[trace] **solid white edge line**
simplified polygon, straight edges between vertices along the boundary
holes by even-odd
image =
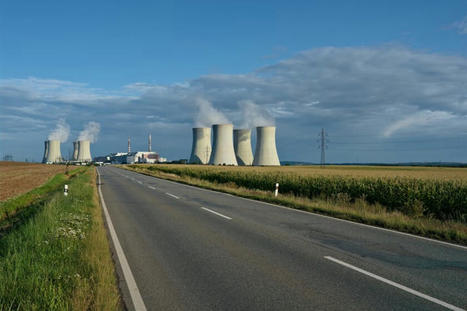
[[[230,220],[233,218],[224,215],[215,211],[209,209],[204,207],[201,207],[201,209],[202,209],[217,215],[226,219]]]
[[[211,192],[224,195],[230,196],[249,201],[271,206],[292,211],[325,218],[338,221],[345,222],[351,224],[365,227],[373,229],[378,230],[395,233],[401,235],[419,239],[444,245],[463,249],[467,251],[467,246],[460,245],[438,240],[433,239],[395,230],[379,227],[338,218],[333,217],[312,212],[296,209],[267,202],[246,198],[239,196],[214,190],[202,188],[173,181],[164,179],[149,175],[142,174],[131,170],[125,169],[127,171],[155,178],[159,180],[195,189],[202,191]]]
[[[463,309],[455,306],[440,300],[417,291],[400,284],[387,279],[367,271],[347,263],[337,259],[330,256],[324,256],[324,258],[346,267],[378,280],[385,283],[400,289],[414,295],[432,302],[442,306],[448,309],[458,311],[466,311]]]
[[[176,199],[181,199],[179,197],[170,193],[166,192],[165,194],[170,196]]]
[[[98,169],[96,169],[99,179],[98,186],[98,190],[102,206],[106,219],[107,224],[115,249],[118,258],[120,263],[124,278],[128,287],[133,305],[136,311],[145,311],[147,310],[138,288],[136,282],[132,273],[129,265],[118,238],[112,222],[105,202],[103,196],[101,189],[101,177]]]

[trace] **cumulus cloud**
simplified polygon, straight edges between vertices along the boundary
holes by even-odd
[[[227,74],[208,75],[174,84],[162,85],[138,82],[113,92],[89,87],[87,84],[36,78],[0,80],[0,121],[5,133],[15,133],[29,129],[36,135],[44,135],[44,126],[51,122],[51,118],[65,117],[75,129],[98,115],[105,128],[101,134],[100,144],[117,139],[124,141],[128,135],[138,135],[152,129],[164,137],[160,145],[170,157],[183,157],[187,151],[183,147],[191,144],[191,126],[209,126],[214,123],[232,122],[237,125],[249,127],[258,124],[255,114],[263,118],[259,123],[275,122],[278,129],[278,146],[281,157],[293,158],[297,155],[312,153],[310,141],[315,139],[316,133],[323,126],[332,135],[377,136],[382,139],[393,139],[403,135],[422,135],[429,132],[441,137],[466,132],[467,100],[467,58],[414,50],[399,46],[388,45],[376,47],[319,48],[302,52],[290,58],[248,73],[231,75]],[[154,134],[155,145],[158,136]],[[114,151],[109,144],[108,151]]]

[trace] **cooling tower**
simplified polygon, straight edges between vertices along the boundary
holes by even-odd
[[[253,157],[251,145],[251,130],[247,129],[235,129],[233,133],[234,133],[234,147],[236,158],[238,164],[243,166],[248,165],[252,165],[253,161]]]
[[[208,164],[210,158],[211,152],[211,128],[193,128],[193,137],[192,150],[189,163],[200,164]]]
[[[210,159],[209,164],[218,165],[237,165],[237,161],[235,155],[233,144],[233,124],[216,124],[212,126],[213,132],[213,148]]]
[[[90,152],[90,141],[88,140],[82,140],[77,142],[79,146],[78,149],[78,157],[77,161],[82,162],[91,162],[92,160]]]
[[[276,128],[273,126],[266,126],[262,127],[257,127],[257,137],[255,153],[253,165],[258,166],[279,166],[280,164],[279,159],[277,153],[275,139],[275,132]]]
[[[46,163],[47,161],[48,151],[49,141],[44,141],[44,155],[42,161],[42,163]]]
[[[49,140],[48,143],[48,149],[47,154],[46,163],[57,163],[62,162],[62,160],[60,148],[60,141],[58,140]]]
[[[73,144],[73,148],[74,148],[73,152],[72,161],[77,161],[78,159],[79,146],[79,142],[78,141],[74,141]]]

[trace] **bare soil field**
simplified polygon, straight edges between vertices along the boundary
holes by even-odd
[[[0,161],[0,202],[27,192],[42,185],[53,176],[59,173],[64,173],[66,169],[66,165],[52,165],[31,163],[19,162],[10,162]]]

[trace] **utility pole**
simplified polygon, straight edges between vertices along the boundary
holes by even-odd
[[[319,149],[321,149],[321,159],[320,164],[323,169],[325,166],[326,161],[325,158],[325,151],[327,148],[328,139],[327,138],[327,133],[326,133],[324,128],[322,128],[321,132],[317,135],[321,138],[319,140],[320,142]]]

